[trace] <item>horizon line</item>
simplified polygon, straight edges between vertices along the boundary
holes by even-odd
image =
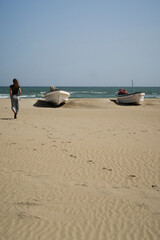
[[[123,85],[109,86],[93,86],[95,85],[90,86],[86,86],[82,85],[84,86],[76,85],[78,86],[68,85],[57,85],[57,87],[133,87],[128,85]],[[52,85],[20,85],[20,87],[49,87]],[[135,87],[160,87],[160,86],[132,86]],[[4,86],[0,86],[1,87],[9,87],[9,85],[5,86],[7,85],[2,85]]]

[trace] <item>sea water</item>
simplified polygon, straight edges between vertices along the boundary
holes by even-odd
[[[61,86],[59,87],[57,86],[58,89],[63,90],[70,92],[70,98],[115,98],[118,93],[119,88],[124,88],[129,92],[127,93],[132,93],[133,91],[132,87],[83,87],[77,87]],[[26,86],[21,86],[22,93],[21,98],[44,98],[44,94],[49,91],[49,86],[44,87],[36,86],[24,87]],[[145,98],[160,98],[160,87],[134,87],[134,92],[145,92]],[[0,87],[0,98],[9,98],[9,87]]]

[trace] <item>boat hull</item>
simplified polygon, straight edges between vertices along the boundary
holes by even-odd
[[[123,95],[117,96],[117,100],[119,103],[126,104],[141,104],[144,100],[145,93],[139,92],[138,93],[134,93],[126,95]]]
[[[57,106],[59,106],[61,104],[68,102],[68,98],[70,97],[70,93],[65,91],[59,90],[57,91],[52,91],[45,94],[45,101],[53,104]]]

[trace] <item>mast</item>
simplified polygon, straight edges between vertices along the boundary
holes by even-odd
[[[131,80],[132,82],[132,92],[136,91],[134,89],[134,87],[133,80]]]

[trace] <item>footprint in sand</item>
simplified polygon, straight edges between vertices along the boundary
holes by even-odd
[[[76,158],[76,156],[71,154],[70,157]]]
[[[158,191],[160,191],[158,188],[157,190],[158,186],[156,185],[152,185],[152,188]]]
[[[41,220],[41,218],[37,216],[28,215],[26,212],[22,211],[23,212],[20,212],[17,214],[19,218],[20,216],[21,219],[26,218],[30,218],[28,219],[34,218],[32,219],[37,219]]]
[[[63,149],[62,150],[66,152],[69,150]]]
[[[27,215],[25,214],[27,213],[23,211],[16,214],[21,218],[25,218]]]
[[[104,170],[112,171],[112,169],[109,169],[105,167],[101,168]]]
[[[142,134],[143,133],[147,132],[147,130],[141,130]]]
[[[46,136],[50,139],[53,139],[52,135],[50,134]]]
[[[35,202],[30,202],[26,201],[28,202],[16,202],[15,204],[19,206],[39,206],[42,204]]]
[[[129,177],[137,177],[134,175],[129,175]]]
[[[78,186],[87,187],[87,185],[85,184],[75,184]]]
[[[95,164],[92,160],[88,160],[88,164],[89,163]]]

